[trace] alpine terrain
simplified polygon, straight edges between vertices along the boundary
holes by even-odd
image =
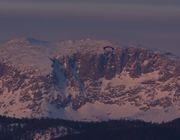
[[[42,41],[31,38],[18,38],[7,42],[0,47],[0,115],[21,118],[39,118],[43,117],[52,118],[59,118],[68,120],[89,121],[96,121],[120,119],[140,119],[146,121],[160,122],[172,120],[180,116],[180,59],[168,53],[162,53],[145,49],[140,47],[124,46],[104,40],[91,40],[91,39],[71,41],[71,40],[55,42]]]

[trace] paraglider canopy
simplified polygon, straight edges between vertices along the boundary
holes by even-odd
[[[104,51],[114,51],[114,48],[111,46],[105,46],[104,49]]]

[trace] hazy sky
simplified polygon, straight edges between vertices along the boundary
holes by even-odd
[[[180,55],[180,0],[0,0],[0,41],[2,42],[17,37],[31,37],[49,40],[78,39],[84,38],[105,39],[113,40],[125,43],[140,43],[147,47],[158,49],[165,51],[170,51]]]
[[[74,3],[81,2],[93,3],[92,2],[98,3],[99,2],[103,3],[101,2],[105,3],[103,2],[112,3],[138,3],[153,4],[162,4],[160,5],[169,4],[178,4],[180,3],[179,0],[0,0],[2,2],[32,2],[30,3],[35,2],[46,2],[50,3],[54,2],[58,3],[57,2],[59,3],[64,2]]]

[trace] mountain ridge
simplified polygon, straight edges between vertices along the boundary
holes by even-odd
[[[26,41],[11,41],[1,48],[0,51],[2,61],[0,63],[0,83],[1,89],[0,100],[1,98],[0,107],[1,109],[0,114],[3,115],[19,117],[47,117],[68,119],[89,121],[125,118],[134,119],[142,119],[146,121],[166,121],[174,119],[180,115],[179,96],[180,88],[180,62],[178,58],[164,54],[147,50],[143,48],[129,47],[122,47],[107,41],[99,41],[87,39],[88,40],[70,41],[64,41],[56,43],[52,43],[50,46],[45,48],[37,45],[36,48],[33,43],[26,43]],[[19,50],[18,47],[24,47],[25,49]],[[18,66],[22,63],[24,68]],[[32,64],[35,66],[30,66]]]

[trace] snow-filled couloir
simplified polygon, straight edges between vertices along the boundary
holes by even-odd
[[[95,121],[111,119],[119,119],[123,118],[132,119],[142,119],[146,121],[153,121],[158,122],[171,120],[180,116],[180,62],[179,58],[141,48],[131,47],[122,47],[107,41],[86,40],[70,41],[63,41],[54,43],[45,41],[41,41],[34,39],[26,39],[22,38],[9,41],[0,48],[0,114],[3,115],[18,117],[47,117],[89,121]]]

